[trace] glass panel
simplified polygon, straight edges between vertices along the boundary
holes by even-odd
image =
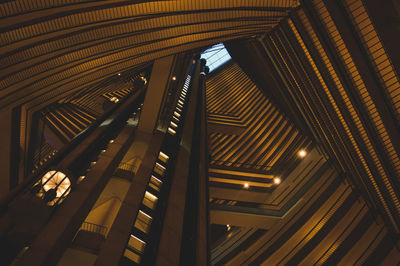
[[[141,253],[143,253],[144,249],[145,249],[146,243],[135,236],[133,235],[131,235],[129,240],[128,245],[130,248],[135,250]]]
[[[162,181],[161,181],[155,177],[153,176],[152,175],[150,181],[149,185],[150,187],[157,191],[160,191],[160,189],[162,185]]]
[[[124,253],[124,256],[130,260],[138,264],[140,263],[141,257],[137,254],[136,254],[128,249],[126,249]]]
[[[148,233],[152,220],[152,217],[140,210],[136,219],[135,224],[134,226],[138,229],[145,233]]]
[[[210,69],[210,73],[211,72],[230,60],[231,58],[228,52],[222,43],[220,43],[209,48],[201,53],[201,58],[203,58],[207,60],[207,65]]]
[[[145,196],[143,199],[143,204],[151,209],[154,209],[156,204],[158,200],[158,198],[152,194],[150,192],[146,191]]]

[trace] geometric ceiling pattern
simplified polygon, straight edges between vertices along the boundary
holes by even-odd
[[[12,105],[48,100],[64,96],[66,92],[74,91],[106,77],[160,57],[210,45],[221,40],[237,38],[268,31],[292,8],[299,4],[298,0],[275,1],[269,0],[245,2],[237,1],[196,1],[141,1],[137,2],[117,1],[110,2],[98,1],[81,2],[77,1],[41,1],[37,3],[21,1],[11,1],[0,4],[1,16],[0,23],[2,32],[0,36],[1,53],[0,60],[1,71],[0,84],[0,108]]]
[[[70,0],[56,1],[42,0],[44,1],[8,1],[0,3],[0,111],[9,117],[14,109],[21,109],[19,135],[13,145],[21,147],[22,156],[26,161],[33,113],[72,94],[91,89],[105,79],[121,74],[135,72],[149,66],[155,59],[188,51],[199,52],[204,48],[226,40],[245,38],[267,32],[273,27],[294,8],[300,4],[300,0],[291,0],[277,1],[273,0],[243,1],[236,0],[228,1],[199,1],[195,0],[181,1],[74,1]],[[7,180],[16,179],[10,170],[3,174]],[[6,126],[3,131],[11,135],[11,126]],[[4,155],[11,152],[4,149]]]
[[[303,9],[299,9],[272,31],[264,36],[262,43],[265,52],[280,74],[281,81],[286,85],[285,89],[298,104],[298,113],[302,112],[314,131],[314,136],[323,146],[328,155],[336,164],[337,168],[350,173],[350,177],[373,208],[380,212],[387,223],[398,233],[400,224],[400,199],[399,188],[400,166],[400,149],[399,142],[397,96],[400,92],[400,83],[376,33],[362,1],[345,1],[344,6],[348,10],[354,9],[355,16],[341,19],[346,13],[342,12],[341,6],[334,1],[315,0],[306,5],[308,12]],[[369,49],[366,43],[357,43],[355,39],[362,36],[368,38],[377,44],[373,53],[363,55],[361,49]],[[369,31],[363,31],[358,35],[349,33],[346,20],[354,27],[360,18],[364,18],[364,27]],[[380,71],[374,71],[373,66],[380,63],[379,67],[385,66],[386,77],[389,83],[379,79]],[[322,30],[314,26],[312,21],[317,21]]]
[[[400,254],[390,232],[382,222],[382,218],[375,216],[359,192],[353,189],[347,181],[347,176],[334,168],[311,142],[292,126],[283,113],[266,98],[262,92],[234,62],[229,62],[207,78],[207,103],[209,124],[220,124],[221,128],[215,128],[209,133],[210,155],[209,181],[210,191],[210,217],[213,233],[219,235],[212,245],[211,265],[266,265],[363,264],[376,265],[380,263],[393,265],[400,262]],[[232,127],[228,116],[221,118],[216,114],[231,114],[231,121],[241,116],[245,130],[230,134],[221,127]],[[307,150],[307,155],[303,158],[299,158],[298,153],[300,149]],[[278,176],[280,180],[279,184],[274,183],[273,179]],[[220,233],[225,228],[225,234]]]
[[[211,166],[220,166],[243,169],[250,169],[264,173],[271,173],[278,174],[289,167],[290,162],[296,161],[299,147],[306,148],[312,143],[304,137],[264,95],[260,89],[247,77],[237,64],[229,64],[217,74],[208,78],[206,95],[207,99],[208,123],[219,125],[219,131],[224,127],[229,127],[233,131],[230,135],[225,132],[211,132],[209,135]],[[234,132],[235,127],[240,129]]]

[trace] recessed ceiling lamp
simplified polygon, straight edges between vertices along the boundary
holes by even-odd
[[[298,152],[298,156],[301,158],[304,158],[307,154],[307,152],[303,149]]]
[[[273,180],[274,184],[278,185],[279,184],[281,183],[281,178],[279,177],[275,177]]]
[[[244,185],[244,188],[249,188],[249,184],[248,183],[244,183],[243,187]]]
[[[173,80],[175,81],[176,80],[176,76],[173,76],[172,79]]]

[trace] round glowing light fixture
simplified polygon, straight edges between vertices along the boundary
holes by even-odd
[[[144,76],[140,76],[140,79],[145,83],[143,84],[147,84],[147,80]]]
[[[172,79],[173,80],[175,81],[176,80],[176,76],[173,76]]]
[[[274,184],[278,185],[279,184],[281,183],[281,178],[279,177],[275,177],[273,180]]]
[[[301,158],[304,158],[307,154],[307,152],[303,149],[298,152],[298,156]]]
[[[116,97],[114,96],[109,99],[111,102],[118,103],[119,101],[120,100]]]
[[[118,73],[118,76],[121,76],[121,73]]]
[[[63,173],[58,171],[53,170],[48,172],[42,177],[41,181],[43,185],[43,190],[46,192],[52,189],[56,189],[56,199],[60,198],[62,196],[64,197],[68,195],[70,191],[71,183],[70,179]]]
[[[243,187],[244,185],[244,188],[249,188],[249,183],[244,183]]]

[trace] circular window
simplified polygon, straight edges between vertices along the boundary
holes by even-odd
[[[48,172],[43,176],[41,180],[43,189],[45,194],[45,199],[50,203],[56,203],[60,198],[60,197],[64,198],[68,195],[70,191],[71,183],[70,179],[64,173],[57,171],[53,170]]]

